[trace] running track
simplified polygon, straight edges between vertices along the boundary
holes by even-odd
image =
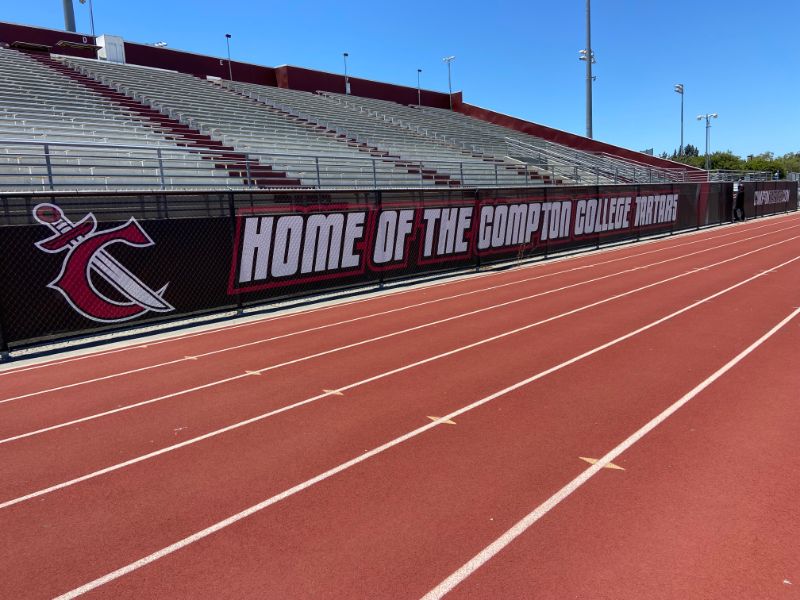
[[[794,214],[478,276],[226,327],[29,365],[21,364],[0,373],[0,597],[239,598],[787,598],[800,596],[800,370],[800,215]]]

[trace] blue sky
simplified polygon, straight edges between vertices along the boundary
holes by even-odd
[[[454,54],[453,87],[463,90],[465,101],[579,134],[585,133],[585,91],[584,64],[578,61],[578,50],[585,46],[585,0],[534,1],[363,1],[291,0],[276,2],[233,0],[94,0],[95,30],[140,42],[168,41],[170,47],[215,55],[225,55],[224,33],[231,32],[233,58],[270,66],[289,64],[337,72],[342,71],[342,52],[348,51],[351,75],[416,86],[416,68],[423,68],[422,87],[447,91],[447,70],[440,58]],[[685,141],[704,149],[704,126],[694,118],[700,113],[717,112],[720,118],[712,122],[711,150],[729,149],[738,154],[800,151],[800,56],[797,51],[800,10],[799,0],[768,0],[756,5],[750,0],[592,0],[592,44],[596,55],[594,97],[594,137],[637,150],[653,147],[656,152],[675,150],[680,142],[680,97],[672,90],[675,83],[685,84]],[[63,29],[62,0],[38,0],[26,2],[3,2],[0,20]],[[78,31],[89,31],[88,6],[74,1]]]

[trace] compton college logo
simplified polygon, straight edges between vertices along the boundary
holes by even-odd
[[[60,292],[77,312],[89,319],[99,322],[120,322],[135,318],[149,311],[163,313],[173,311],[174,307],[164,300],[163,296],[168,284],[155,292],[108,253],[107,247],[115,243],[123,243],[131,247],[144,248],[155,244],[134,218],[121,226],[98,232],[96,220],[92,212],[76,224],[67,219],[60,208],[45,202],[34,207],[33,214],[38,222],[50,228],[54,232],[53,236],[36,243],[39,249],[52,254],[66,251],[60,274],[47,286]],[[109,289],[119,294],[119,300],[110,298],[98,289],[96,277],[101,278]]]

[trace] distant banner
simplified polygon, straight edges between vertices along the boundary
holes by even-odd
[[[786,181],[768,181],[764,182],[739,182],[740,190],[743,195],[743,205],[746,219],[784,212],[797,209],[798,201],[798,188],[796,182]]]
[[[165,196],[141,194],[136,197],[53,195],[43,202],[27,196],[0,197],[0,282],[0,344],[13,347],[54,339],[299,297],[345,288],[538,256],[730,221],[733,193],[730,184],[677,184],[671,185],[562,187],[492,190],[265,193],[190,194]],[[784,196],[760,197],[760,207],[785,206]]]

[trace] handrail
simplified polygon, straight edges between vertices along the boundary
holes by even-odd
[[[271,153],[240,147],[233,151],[171,145],[137,145],[55,141],[17,138],[0,139],[0,191],[107,189],[201,189],[205,187],[217,189],[267,189],[292,187],[322,189],[361,188],[415,188],[431,186],[462,187],[529,187],[533,185],[550,185],[536,171],[526,165],[507,171],[491,164],[438,160],[404,160],[331,154]]]

